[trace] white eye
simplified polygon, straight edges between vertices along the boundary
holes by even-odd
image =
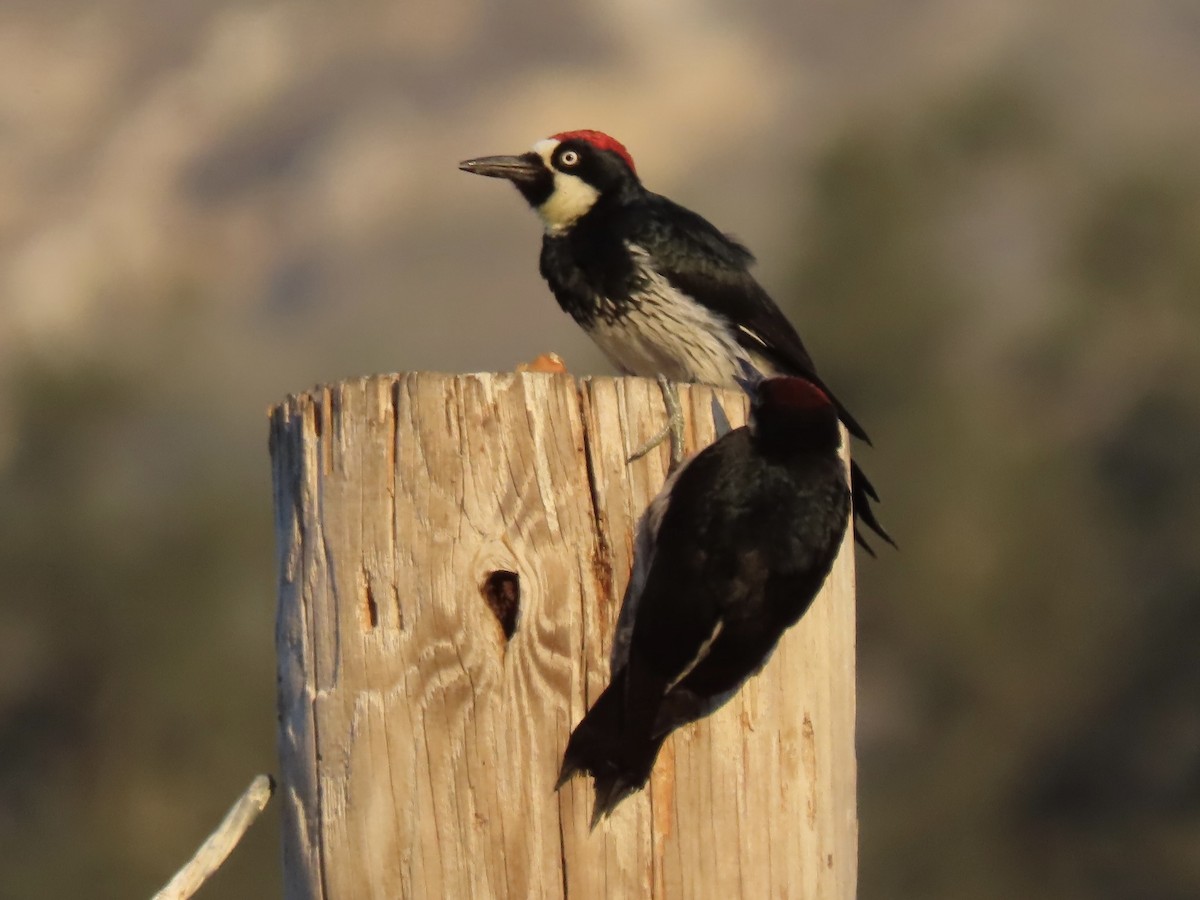
[[[565,150],[560,156],[560,164],[566,167],[573,167],[578,163],[580,158],[578,153],[573,150]]]

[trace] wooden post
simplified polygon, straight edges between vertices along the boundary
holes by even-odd
[[[676,898],[849,900],[855,896],[857,855],[854,735],[854,575],[849,537],[822,595],[761,672],[724,709],[668,739],[649,785],[590,833],[591,779],[576,779],[558,795],[552,789],[568,734],[609,679],[608,656],[617,609],[630,571],[633,527],[665,478],[666,449],[628,466],[624,457],[663,424],[662,398],[654,381],[539,374],[459,375],[413,374],[358,379],[289,398],[271,412],[271,436],[279,558],[278,665],[286,898]],[[710,388],[680,386],[691,448],[713,440]],[[745,399],[736,391],[716,391],[734,427],[745,421]]]

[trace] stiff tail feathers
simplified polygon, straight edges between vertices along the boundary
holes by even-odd
[[[874,550],[863,536],[858,527],[860,522],[893,547],[897,546],[894,540],[877,519],[871,505],[871,501],[878,502],[879,498],[872,484],[856,461],[851,460],[851,489],[854,518],[854,534],[855,542],[871,555],[875,556]]]
[[[593,776],[595,799],[590,826],[593,830],[601,820],[609,815],[620,802],[646,784],[665,736],[651,737],[647,734],[635,734],[627,727],[622,701],[625,682],[623,668],[570,735],[555,789],[559,791],[575,774],[585,773]]]
[[[857,462],[851,460],[851,489],[853,504],[855,542],[874,558],[875,552],[858,527],[860,523],[864,525],[872,532],[894,548],[898,547],[893,539],[876,517],[871,502],[879,502],[879,498],[873,486]],[[866,431],[841,403],[824,385],[815,374],[810,378],[829,394],[837,410],[839,419],[845,426],[850,435],[871,446],[871,441]]]

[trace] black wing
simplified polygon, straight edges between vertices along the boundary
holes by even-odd
[[[727,320],[741,346],[770,360],[779,372],[803,376],[817,384],[828,393],[851,434],[869,443],[867,433],[818,376],[812,359],[794,327],[749,271],[755,257],[742,245],[726,235],[701,216],[659,195],[651,194],[629,211],[633,242],[644,247],[656,261],[661,273],[673,286]]]
[[[640,595],[635,600],[635,615],[629,639],[628,662],[632,673],[643,667],[653,670],[654,677],[644,676],[647,683],[660,680],[667,686],[688,672],[715,631],[727,602],[726,591],[728,578],[713,578],[713,570],[735,565],[741,548],[728,543],[730,523],[722,520],[722,490],[732,489],[736,480],[728,461],[749,442],[748,432],[743,427],[695,456],[679,473],[655,540],[652,564],[645,574]],[[634,675],[632,681],[642,681],[642,677]]]
[[[653,561],[640,596],[628,654],[630,702],[634,701],[638,683],[666,688],[665,706],[659,709],[655,734],[710,712],[728,698],[716,696],[734,690],[761,666],[780,634],[802,614],[826,576],[839,547],[849,513],[849,499],[839,463],[835,460],[813,470],[814,484],[799,484],[800,493],[788,497],[798,486],[765,479],[752,462],[747,429],[738,429],[694,458],[680,474],[658,532]],[[700,704],[676,703],[672,696],[676,685],[688,685]],[[750,510],[772,509],[773,523],[749,522]],[[644,707],[630,715],[646,716]]]

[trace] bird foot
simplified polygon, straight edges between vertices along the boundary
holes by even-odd
[[[683,462],[685,454],[684,423],[681,407],[676,389],[672,383],[663,375],[657,375],[657,379],[662,394],[668,417],[666,425],[632,453],[627,459],[627,463],[631,463],[643,457],[665,440],[670,438],[670,462],[669,471],[673,471]]]

